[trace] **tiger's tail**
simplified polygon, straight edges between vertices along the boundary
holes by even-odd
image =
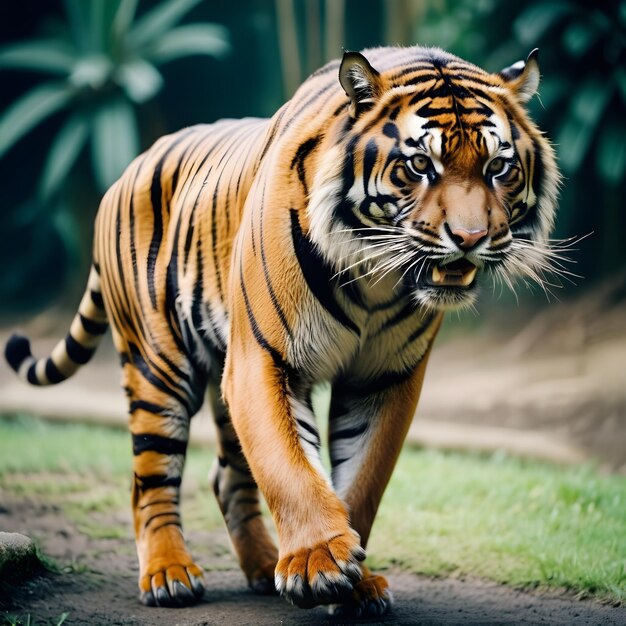
[[[5,358],[13,370],[24,380],[33,385],[44,386],[60,383],[73,375],[80,367],[91,359],[108,327],[108,321],[103,302],[100,286],[100,277],[96,266],[92,266],[89,277],[87,287],[67,335],[54,348],[48,357],[37,359],[32,355],[30,342],[27,337],[17,334],[11,336],[5,347]]]

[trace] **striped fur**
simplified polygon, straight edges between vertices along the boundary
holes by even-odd
[[[391,604],[386,582],[361,563],[373,520],[417,404],[429,352],[446,309],[472,306],[482,275],[491,272],[507,282],[517,273],[540,280],[550,254],[547,237],[552,226],[559,180],[552,149],[522,108],[539,82],[536,56],[493,75],[438,49],[378,48],[345,56],[314,73],[272,119],[232,120],[192,127],[163,138],[135,161],[104,197],[96,221],[93,265],[87,290],[69,334],[46,359],[33,359],[26,338],[11,338],[5,354],[19,375],[32,384],[54,384],[72,375],[92,354],[109,321],[123,367],[134,453],[133,509],[140,569],[140,595],[145,604],[189,604],[203,593],[201,572],[185,547],[178,504],[190,422],[208,390],[218,434],[218,457],[212,473],[212,483],[242,568],[253,588],[262,593],[276,589],[299,607],[340,602],[351,613],[383,613]],[[310,398],[312,387],[323,380],[332,382],[329,436],[332,469],[328,475],[320,459],[320,437]],[[266,498],[278,531],[279,549],[275,548],[260,516],[258,485]]]

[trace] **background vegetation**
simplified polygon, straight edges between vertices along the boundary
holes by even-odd
[[[543,79],[540,94],[531,104],[533,115],[556,145],[565,179],[556,237],[593,234],[583,242],[575,256],[586,287],[620,272],[626,263],[622,238],[626,228],[626,212],[621,208],[626,188],[626,0],[301,0],[211,0],[49,0],[25,0],[0,6],[0,175],[3,185],[0,238],[0,315],[40,309],[61,297],[74,307],[73,296],[81,291],[90,256],[92,223],[101,193],[136,153],[150,145],[158,136],[190,124],[246,115],[271,116],[308,73],[345,49],[356,49],[388,43],[439,45],[494,72],[525,56],[532,48],[539,47]]]

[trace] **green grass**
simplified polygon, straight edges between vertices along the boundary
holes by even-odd
[[[486,456],[405,449],[384,498],[369,544],[369,561],[376,569],[396,566],[418,573],[436,576],[475,576],[517,586],[566,589],[581,596],[592,596],[616,602],[626,601],[626,477],[602,475],[591,466],[565,467],[514,459],[501,455]],[[0,487],[15,493],[45,497],[59,504],[84,532],[99,537],[130,538],[133,530],[102,526],[99,514],[129,507],[130,439],[126,433],[90,426],[49,424],[33,419],[0,420]],[[183,515],[187,528],[219,528],[222,520],[207,483],[207,474],[213,458],[212,451],[190,448],[184,484]]]
[[[401,459],[387,491],[375,525],[369,550],[374,565],[380,567],[395,565],[428,575],[472,575],[518,586],[565,588],[583,596],[591,595],[615,601],[626,602],[626,478],[622,476],[603,476],[590,466],[563,468],[535,462],[518,460],[497,454],[490,457],[462,454],[407,450]]]

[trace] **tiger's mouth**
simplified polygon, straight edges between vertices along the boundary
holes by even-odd
[[[469,288],[474,282],[477,272],[477,266],[465,259],[459,259],[449,263],[445,263],[431,266],[430,271],[427,277],[427,281],[431,286],[449,288]]]

